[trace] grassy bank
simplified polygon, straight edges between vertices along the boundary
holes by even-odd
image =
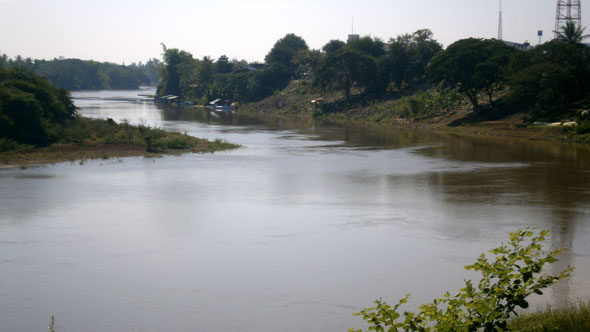
[[[91,119],[79,117],[66,126],[55,133],[59,140],[47,147],[36,147],[29,145],[18,144],[11,140],[0,139],[0,167],[19,167],[61,162],[91,159],[106,159],[120,157],[166,154],[177,154],[190,152],[199,153],[212,152],[236,148],[238,146],[219,140],[211,141],[186,135],[181,133],[167,132],[161,129],[144,126],[136,126],[125,123],[117,124],[113,120]]]
[[[509,327],[511,331],[526,332],[590,332],[590,303],[581,303],[581,304],[565,309],[558,310],[549,308],[538,312],[522,315],[511,321]]]
[[[259,102],[242,105],[239,110],[240,114],[255,115],[273,115],[289,117],[299,117],[336,122],[355,121],[377,123],[395,127],[429,129],[467,136],[474,135],[513,137],[535,140],[576,142],[590,145],[590,121],[582,122],[577,128],[563,127],[538,126],[526,122],[527,113],[516,113],[503,111],[499,108],[491,107],[475,112],[467,99],[454,91],[442,91],[434,89],[421,89],[390,94],[386,97],[379,99],[364,98],[360,91],[356,91],[348,103],[344,102],[342,94],[334,91],[321,91],[311,86],[311,82],[294,81],[284,90]],[[322,104],[314,104],[310,101],[322,99]]]

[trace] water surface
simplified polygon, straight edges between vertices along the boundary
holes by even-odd
[[[222,153],[88,161],[0,171],[0,313],[3,331],[42,331],[54,314],[60,331],[341,331],[363,324],[351,314],[380,296],[392,302],[412,292],[412,306],[461,287],[463,278],[472,277],[462,266],[473,262],[476,256],[506,239],[509,232],[528,226],[552,230],[548,246],[569,248],[553,271],[572,265],[577,268],[573,276],[534,303],[562,305],[568,301],[590,298],[590,151],[574,145],[486,137],[464,138],[430,132],[393,130],[381,127],[242,117],[211,113],[200,109],[158,109],[151,103],[140,101],[136,91],[74,93],[82,115],[147,124],[211,139],[220,138],[243,146],[239,149]]]

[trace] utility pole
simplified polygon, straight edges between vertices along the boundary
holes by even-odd
[[[581,0],[558,0],[557,3],[556,17],[555,28],[555,37],[557,37],[558,33],[565,24],[569,22],[574,22],[577,26],[581,27]]]

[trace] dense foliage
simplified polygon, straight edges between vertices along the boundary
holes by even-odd
[[[159,95],[178,95],[184,100],[204,104],[214,99],[222,99],[228,101],[250,102],[263,99],[285,88],[292,79],[310,80],[317,86],[323,89],[342,89],[347,101],[351,96],[353,87],[358,87],[368,95],[379,96],[387,91],[392,82],[399,88],[426,83],[425,66],[434,55],[442,50],[442,46],[432,38],[432,33],[428,30],[420,30],[412,34],[400,36],[386,43],[377,38],[363,37],[348,43],[333,39],[320,50],[310,50],[302,38],[293,34],[288,34],[276,42],[265,58],[265,64],[251,63],[235,60],[229,61],[225,55],[214,61],[208,57],[201,59],[194,59],[191,54],[181,50],[164,48],[164,60],[161,73],[162,79],[158,88]],[[395,48],[395,55],[387,51]]]
[[[531,120],[556,121],[575,115],[577,109],[590,109],[590,48],[574,43],[558,40],[554,40],[526,52],[520,52],[513,57],[509,77],[510,92],[509,101],[518,108],[529,111]]]
[[[441,82],[443,86],[456,89],[467,96],[476,110],[479,106],[478,95],[485,91],[491,104],[494,93],[502,89],[506,78],[505,71],[513,54],[517,51],[501,41],[470,38],[457,41],[452,44],[443,52],[434,57],[428,68],[429,75],[434,82]]]
[[[490,332],[511,330],[508,324],[511,317],[516,316],[516,308],[528,308],[527,297],[533,294],[542,294],[543,290],[559,280],[568,276],[570,268],[556,275],[551,275],[544,272],[543,267],[556,261],[556,257],[562,250],[543,252],[542,243],[548,235],[548,231],[542,231],[537,234],[528,230],[511,233],[509,243],[491,250],[494,260],[489,260],[483,253],[474,264],[464,268],[480,272],[483,277],[476,286],[469,280],[465,281],[465,287],[453,296],[448,293],[430,303],[420,306],[417,312],[398,312],[401,305],[407,302],[408,295],[392,307],[382,300],[375,301],[376,306],[362,310],[358,314],[371,325],[369,331],[418,331],[422,332],[435,331],[463,332],[480,331]]]
[[[266,57],[267,63],[263,64],[232,60],[223,54],[216,61],[207,56],[197,60],[188,52],[174,48],[168,49],[164,44],[163,64],[161,68],[161,80],[158,86],[158,94],[180,96],[182,100],[202,104],[206,104],[215,99],[230,101],[250,102],[262,99],[286,87],[290,80],[297,75],[299,66],[296,59],[300,51],[307,51],[307,46],[304,40],[292,34],[288,34],[277,42]]]
[[[59,87],[71,90],[92,90],[115,89],[136,89],[141,85],[156,85],[159,79],[158,74],[160,61],[156,59],[151,59],[146,63],[132,64],[127,66],[110,63],[105,63],[75,59],[34,60],[29,58],[24,59],[19,56],[14,59],[10,59],[5,54],[0,57],[0,68],[11,68],[20,67],[25,68],[45,77],[53,84]]]
[[[344,47],[339,50],[330,54],[324,59],[316,76],[316,82],[323,87],[332,87],[344,90],[346,100],[350,99],[352,86],[354,85],[368,89],[372,87],[376,82],[375,78],[377,73],[377,65],[373,57],[366,53],[346,47]]]
[[[59,130],[66,124],[77,117],[76,109],[71,100],[67,90],[53,86],[45,79],[23,68],[15,68],[11,69],[0,69],[0,140],[4,140],[5,145],[7,140],[22,144],[28,144],[40,146],[45,146],[57,140]]]
[[[345,100],[349,100],[351,96],[351,88],[355,86],[362,89],[367,96],[378,97],[387,92],[392,86],[398,89],[409,88],[426,82],[425,69],[431,58],[442,50],[442,46],[434,39],[432,34],[427,28],[410,34],[401,35],[386,43],[377,38],[364,37],[346,43],[335,40],[330,41],[322,48],[325,52],[318,63],[313,69],[316,75],[313,83],[322,88],[335,88],[344,90]]]
[[[367,36],[346,42],[332,39],[319,50],[311,50],[300,36],[289,34],[277,41],[266,56],[263,64],[228,59],[225,55],[216,60],[206,57],[194,59],[190,53],[176,49],[164,49],[163,63],[158,91],[159,95],[175,95],[186,101],[203,104],[219,99],[228,103],[257,101],[279,93],[293,80],[301,80],[317,91],[343,91],[343,98],[321,106],[332,111],[343,110],[360,103],[365,105],[377,100],[398,98],[434,87],[440,91],[457,92],[465,96],[480,115],[494,113],[503,115],[523,111],[528,112],[530,121],[552,121],[575,117],[577,110],[590,108],[590,48],[581,44],[583,29],[571,24],[563,27],[558,39],[528,50],[519,50],[499,40],[470,38],[457,41],[445,49],[434,39],[431,30],[422,29],[410,34],[404,34],[385,42],[378,38]],[[282,107],[281,98],[277,98],[277,106]],[[413,106],[412,114],[418,113]]]

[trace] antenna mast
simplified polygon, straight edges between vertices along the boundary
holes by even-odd
[[[577,26],[581,27],[581,0],[558,0],[557,3],[556,17],[555,30],[554,29],[556,38],[559,30],[560,31],[562,26],[569,22],[574,22]]]
[[[502,0],[500,0],[499,3],[499,16],[498,35],[498,40],[503,40],[503,31],[502,12]]]

